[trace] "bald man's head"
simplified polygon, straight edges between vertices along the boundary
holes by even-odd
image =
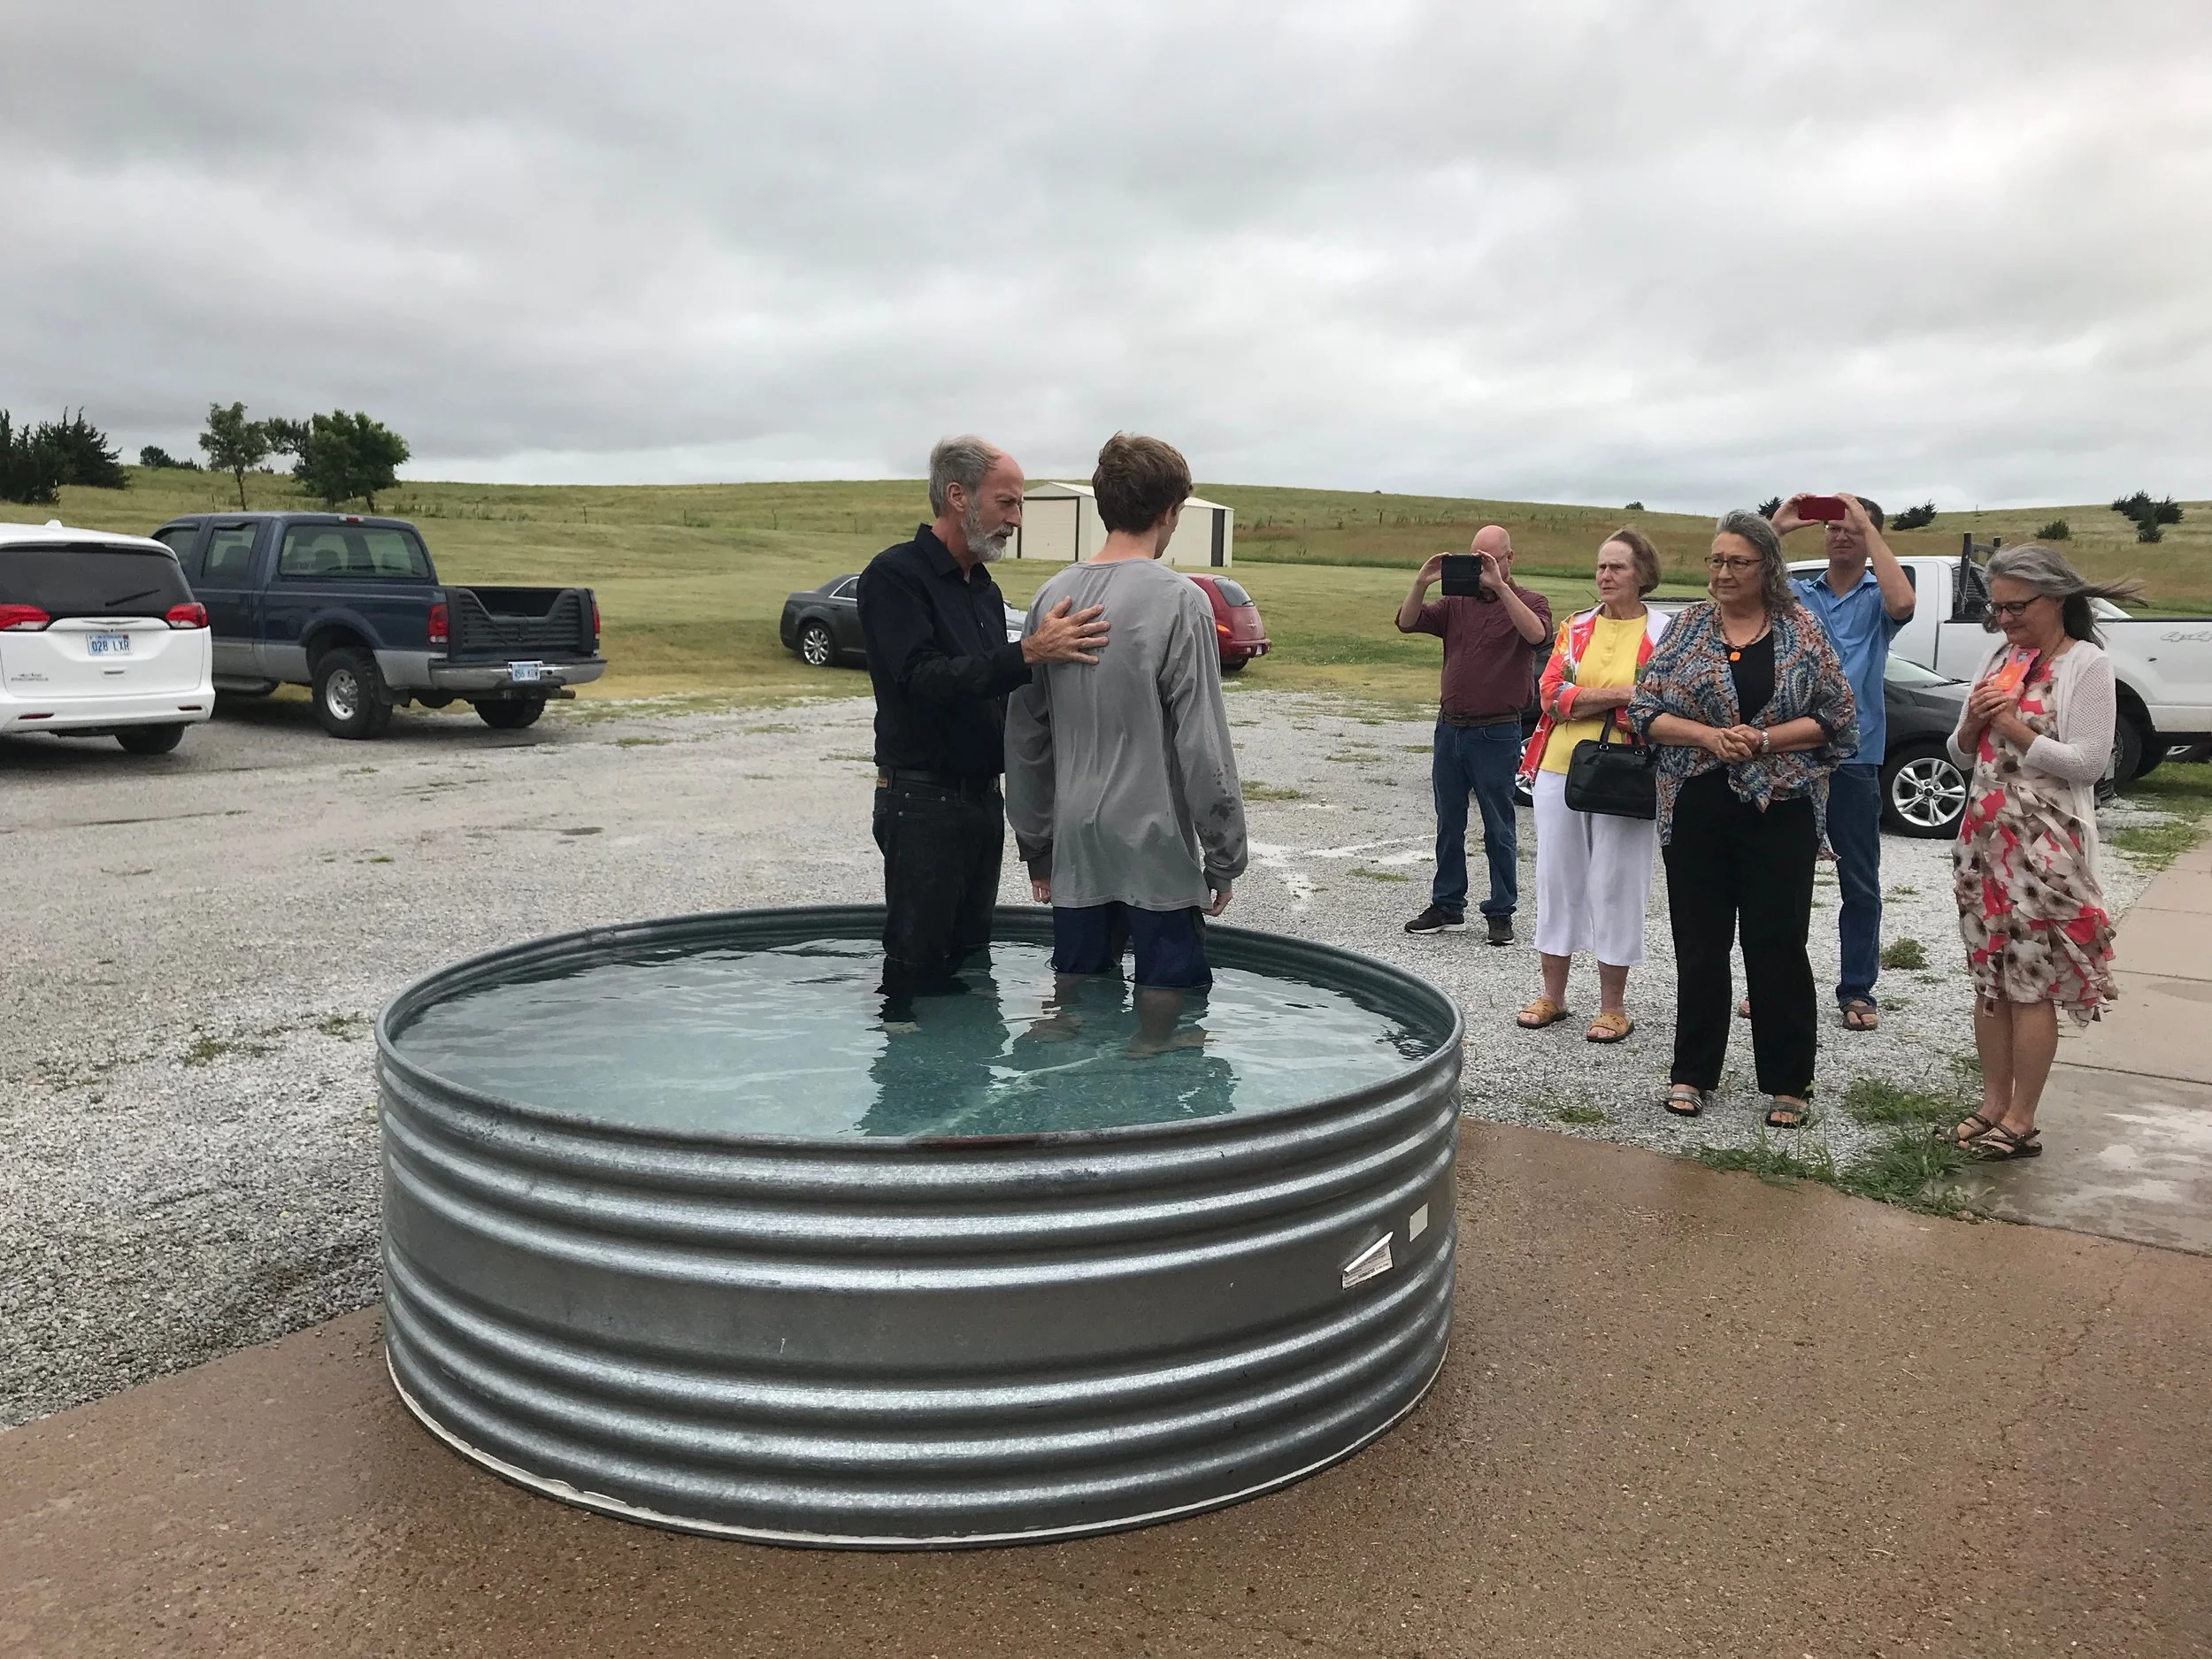
[[[1499,562],[1502,570],[1510,563],[1512,549],[1509,534],[1502,526],[1490,525],[1480,527],[1471,541],[1471,553],[1489,554]]]

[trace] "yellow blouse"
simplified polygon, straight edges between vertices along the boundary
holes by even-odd
[[[1573,683],[1579,687],[1626,687],[1634,683],[1639,650],[1647,626],[1646,617],[1617,619],[1597,616],[1589,642],[1580,660]],[[1590,718],[1555,724],[1550,733],[1539,770],[1565,774],[1576,743],[1598,738],[1611,710]]]

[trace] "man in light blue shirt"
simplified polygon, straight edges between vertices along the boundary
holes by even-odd
[[[1826,828],[1838,861],[1841,903],[1839,918],[1840,972],[1836,991],[1844,1025],[1849,1030],[1872,1031],[1879,1023],[1874,988],[1879,970],[1882,895],[1880,874],[1881,767],[1886,749],[1885,670],[1891,641],[1915,612],[1915,590],[1903,568],[1882,539],[1883,513],[1876,503],[1839,492],[1845,511],[1841,520],[1821,520],[1800,511],[1816,497],[1802,493],[1784,503],[1773,518],[1774,528],[1783,535],[1823,522],[1828,567],[1821,575],[1799,578],[1794,584],[1804,605],[1824,627],[1853,689],[1861,747],[1831,775]]]

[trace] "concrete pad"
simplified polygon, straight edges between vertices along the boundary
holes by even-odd
[[[2212,872],[2212,839],[2200,841],[2189,851],[2177,857],[2170,868],[2177,871]]]
[[[2036,1120],[2047,1152],[2040,1158],[1972,1165],[1968,1173],[1970,1187],[1994,1215],[2010,1220],[2070,1229],[2152,1245],[2212,1255],[2212,1086],[2062,1064],[2055,1065]]]
[[[2095,1068],[2212,1085],[2212,981],[2121,971],[2114,974],[2120,996],[2098,1022],[2083,1028],[2062,1019],[2059,1058],[2068,1067]]]
[[[2139,899],[2129,913],[2131,917],[2146,908],[2200,915],[2212,914],[2212,865],[2185,868],[2177,864],[2161,873]]]
[[[2156,909],[2140,903],[2126,916],[2115,940],[2116,963],[2137,972],[2153,972],[2168,978],[2185,978],[2212,982],[2212,928],[2201,916],[2184,910]]]
[[[42,1655],[1523,1655],[2200,1653],[2211,1643],[2212,1414],[2193,1408],[2212,1387],[2212,1262],[2062,1233],[1949,1222],[1546,1133],[1469,1125],[1463,1168],[1463,1253],[1455,1349],[1434,1394],[1403,1427],[1352,1462],[1285,1493],[1212,1516],[1107,1540],[972,1555],[867,1556],[783,1551],[648,1532],[511,1489],[443,1450],[391,1397],[373,1310],[0,1436],[0,1650]]]

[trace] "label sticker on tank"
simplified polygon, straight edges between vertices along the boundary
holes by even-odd
[[[1349,1288],[1389,1271],[1393,1265],[1391,1235],[1386,1234],[1356,1256],[1342,1270],[1343,1288]]]
[[[1425,1202],[1410,1215],[1408,1225],[1408,1238],[1409,1243],[1419,1237],[1428,1227],[1430,1217],[1429,1205]]]

